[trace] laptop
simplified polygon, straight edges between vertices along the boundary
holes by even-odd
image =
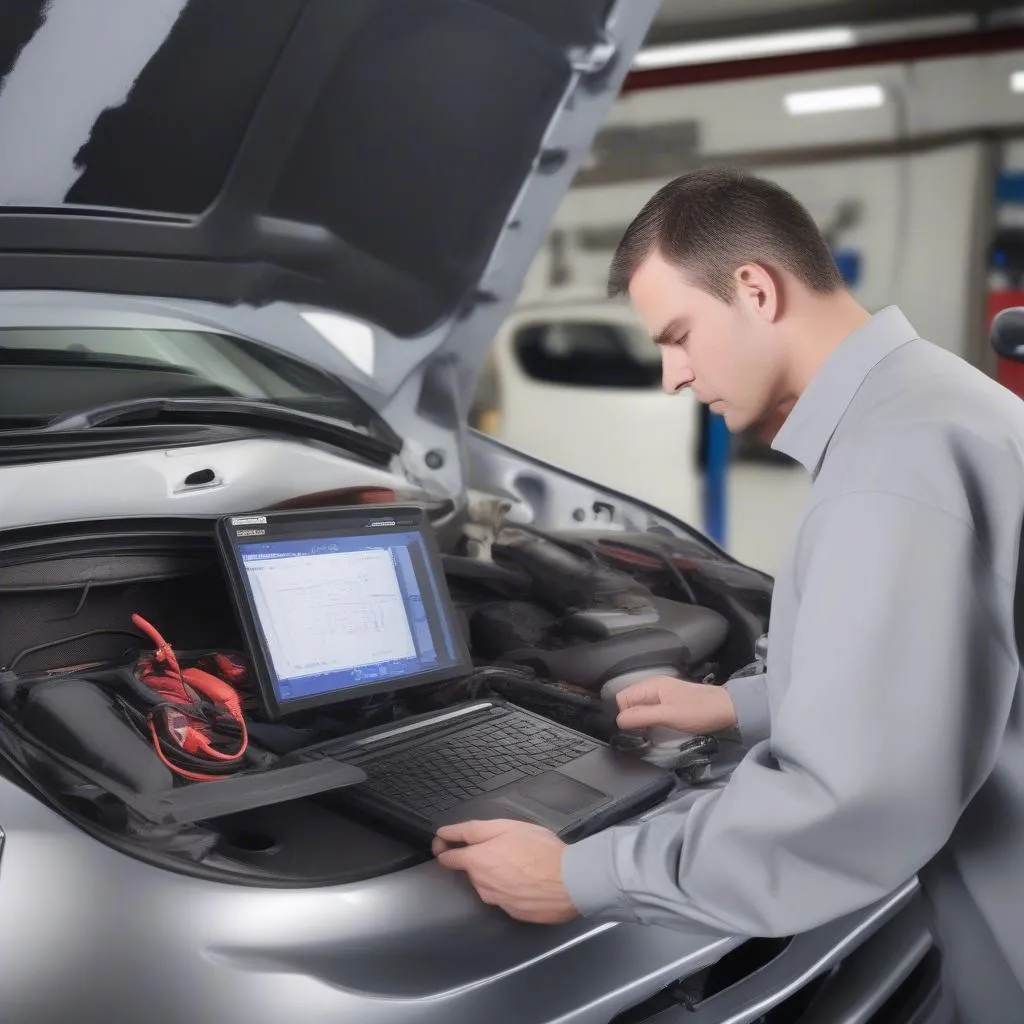
[[[379,694],[469,677],[475,671],[447,587],[434,532],[424,509],[414,505],[361,506],[223,517],[217,524],[217,540],[265,714],[274,721],[308,709],[336,707]],[[367,781],[339,790],[336,797],[411,836],[428,842],[441,825],[472,819],[514,818],[540,824],[571,841],[640,812],[666,795],[675,785],[672,774],[584,734],[495,697],[467,702],[309,747],[286,756],[301,761],[329,758],[361,767]]]

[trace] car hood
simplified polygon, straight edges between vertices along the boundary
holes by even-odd
[[[513,302],[550,221],[646,33],[659,0],[311,0],[153,0],[127,5],[117,0],[4,0],[0,29],[0,289],[21,297],[53,292],[94,310],[97,296],[127,297],[123,310],[222,325],[318,362],[349,380],[380,411],[392,405],[401,386],[440,355],[465,385],[478,368],[501,318]],[[283,305],[303,318],[290,332],[257,314]]]

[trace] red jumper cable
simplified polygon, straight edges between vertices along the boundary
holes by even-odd
[[[159,694],[166,703],[162,707],[168,732],[185,753],[204,756],[220,762],[238,761],[248,748],[248,735],[239,695],[228,682],[198,668],[181,668],[173,649],[154,626],[135,613],[132,622],[153,641],[155,649],[151,657],[140,660],[138,674],[141,681]],[[240,729],[241,741],[238,751],[225,753],[214,747],[204,724],[200,724],[205,716],[198,710],[199,700],[197,693],[205,696],[216,705],[224,708]],[[194,781],[216,781],[224,776],[193,772],[172,763],[164,753],[154,719],[157,708],[150,714],[148,723],[156,754],[175,773]],[[245,669],[224,656],[214,656],[215,664],[223,674],[237,682],[245,675]]]

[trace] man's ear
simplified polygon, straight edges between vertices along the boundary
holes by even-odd
[[[769,323],[775,322],[782,310],[782,295],[778,280],[767,268],[757,263],[746,263],[737,268],[734,275],[737,288],[737,300],[747,308],[755,316]]]

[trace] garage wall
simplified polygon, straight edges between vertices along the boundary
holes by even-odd
[[[750,168],[797,194],[823,229],[834,223],[843,206],[858,208],[853,224],[836,233],[836,246],[859,257],[860,274],[852,290],[870,310],[897,302],[925,337],[966,356],[975,342],[970,297],[977,254],[972,238],[979,179],[986,165],[982,143],[966,143],[911,156],[868,158],[830,162],[806,166]],[[540,255],[529,276],[524,297],[534,301],[556,298],[564,287],[600,292],[604,287],[611,249],[587,247],[586,235],[605,227],[611,239],[666,179],[655,179],[637,183],[574,190],[567,197],[554,225],[566,235],[564,257],[570,277],[563,285],[551,285],[553,262],[558,259],[549,248]]]
[[[638,91],[624,95],[614,107],[589,167],[582,172],[555,220],[551,246],[540,254],[525,284],[524,299],[535,301],[557,296],[563,288],[602,293],[612,248],[623,228],[651,193],[685,167],[711,163],[740,163],[792,190],[807,205],[835,248],[851,256],[859,267],[853,290],[869,309],[897,302],[925,336],[977,363],[983,346],[979,298],[983,290],[986,228],[991,211],[993,133],[1024,132],[1024,95],[1009,89],[1010,74],[1024,68],[1023,51]],[[870,83],[884,86],[887,101],[879,108],[803,117],[788,115],[784,101],[787,93]]]

